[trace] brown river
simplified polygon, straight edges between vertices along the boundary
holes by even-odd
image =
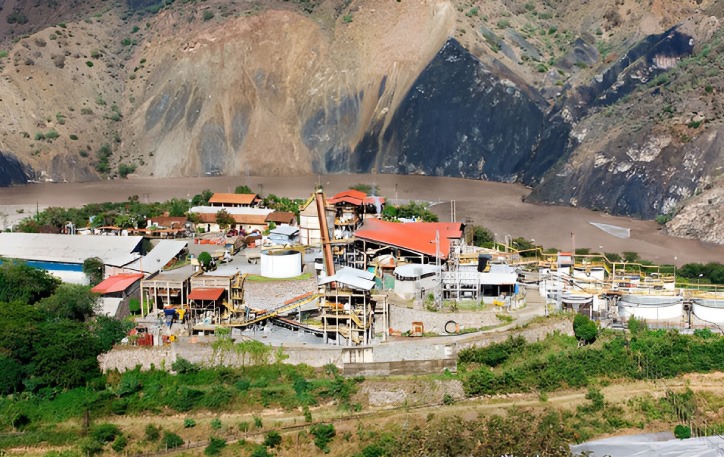
[[[578,208],[529,204],[521,201],[530,191],[521,185],[439,177],[383,175],[319,175],[284,177],[200,177],[157,179],[144,177],[83,183],[41,183],[0,189],[0,230],[39,209],[52,206],[75,207],[90,203],[126,200],[129,196],[138,195],[142,202],[162,201],[172,198],[188,198],[206,189],[218,192],[233,192],[236,186],[247,185],[254,191],[263,195],[274,194],[291,198],[308,198],[320,183],[328,197],[357,183],[376,184],[382,196],[392,203],[413,200],[430,202],[442,221],[450,221],[453,200],[456,220],[485,226],[495,233],[498,241],[504,241],[507,235],[535,240],[535,244],[566,250],[587,246],[594,252],[611,252],[636,251],[644,258],[659,264],[724,261],[724,246],[702,243],[698,241],[666,236],[655,222],[615,216]],[[591,224],[603,224],[628,229],[628,237],[620,238]]]

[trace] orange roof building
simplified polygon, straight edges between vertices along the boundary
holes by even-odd
[[[245,194],[223,193],[214,193],[212,197],[209,200],[209,205],[217,207],[245,207],[258,206],[262,201],[257,194]]]
[[[103,295],[113,293],[123,292],[130,288],[143,277],[143,274],[120,274],[116,275],[110,276],[92,288],[91,291]]]
[[[450,252],[451,240],[460,240],[463,236],[463,224],[452,222],[414,222],[408,223],[390,222],[377,219],[368,219],[361,228],[355,232],[355,239],[400,249],[425,256],[432,257],[439,257],[443,260],[447,259]],[[439,246],[435,243],[437,233],[439,236]]]
[[[275,211],[266,216],[266,222],[273,222],[276,224],[280,224],[295,225],[296,221],[296,217],[294,213],[290,212]]]

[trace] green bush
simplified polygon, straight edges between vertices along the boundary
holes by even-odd
[[[266,446],[262,445],[258,445],[253,448],[253,449],[249,457],[273,457],[273,454],[269,453],[269,452]]]
[[[162,444],[168,449],[174,449],[183,446],[184,440],[178,435],[174,433],[170,432],[165,432],[162,440]]]
[[[120,453],[124,451],[127,446],[128,442],[128,439],[123,434],[119,434],[113,442],[111,446],[111,447],[115,452]]]
[[[91,61],[86,61],[86,63],[87,67],[92,68],[94,65],[95,64]]]
[[[310,427],[310,432],[314,437],[314,442],[317,447],[325,453],[330,453],[329,444],[336,434],[336,432],[333,424],[317,424]]]
[[[679,424],[675,426],[674,431],[674,436],[679,439],[686,439],[691,438],[691,430],[689,426]]]
[[[176,373],[181,374],[189,374],[198,373],[200,369],[199,366],[179,356],[172,364],[172,368]]]
[[[198,260],[200,264],[201,264],[204,270],[208,270],[210,268],[211,262],[212,259],[210,254],[208,252],[204,251],[198,255]]]
[[[192,428],[196,426],[196,422],[194,419],[190,418],[186,418],[184,421],[184,428]]]
[[[208,10],[204,10],[204,11],[202,14],[203,21],[208,21],[214,18],[215,15],[214,15],[213,11],[206,9]]]
[[[210,425],[211,429],[214,430],[220,430],[222,427],[222,423],[220,419],[219,418],[215,418],[211,420]]]
[[[130,164],[121,163],[118,167],[118,171],[119,175],[123,178],[125,178],[136,170],[136,165],[132,163]]]
[[[152,424],[148,424],[145,428],[145,437],[147,441],[154,442],[158,440],[160,436],[160,428]]]
[[[576,314],[574,318],[573,325],[574,334],[578,340],[590,344],[595,342],[598,331],[596,323],[591,320],[586,316],[582,314]]]
[[[226,446],[226,440],[219,438],[211,437],[208,444],[204,450],[204,455],[212,456],[219,455],[223,450]]]
[[[282,441],[282,438],[278,431],[269,431],[265,436],[263,443],[266,446],[270,448],[274,448],[280,445]]]
[[[106,443],[114,441],[118,435],[121,435],[121,431],[116,425],[108,423],[105,423],[94,426],[91,431],[90,436],[94,439],[102,443]]]

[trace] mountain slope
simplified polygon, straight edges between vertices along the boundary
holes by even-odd
[[[8,160],[0,184],[21,182],[24,178],[81,181],[117,175],[122,170],[161,177],[229,174],[284,175],[323,172],[412,173],[522,182],[534,187],[531,201],[585,206],[642,218],[673,217],[693,196],[720,189],[722,160],[722,39],[719,23],[722,5],[714,0],[629,0],[576,2],[504,0],[485,2],[426,0],[421,2],[361,0],[250,1],[130,0],[124,5],[98,0],[67,4],[5,0],[0,20],[12,22],[0,39],[0,150]],[[691,230],[685,228],[697,223],[682,210],[671,232],[720,242],[721,222]]]

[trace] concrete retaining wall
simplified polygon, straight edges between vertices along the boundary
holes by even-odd
[[[456,359],[423,360],[386,362],[358,363],[344,364],[343,373],[346,376],[356,376],[360,375],[367,376],[413,375],[442,373],[447,369],[452,372],[456,372]]]
[[[369,347],[303,346],[282,346],[284,353],[287,357],[283,363],[309,365],[317,368],[331,363],[342,369],[346,375],[382,376],[400,374],[440,373],[447,369],[455,372],[457,351],[471,347],[482,347],[503,341],[512,336],[522,335],[529,342],[540,341],[548,334],[556,331],[568,335],[573,335],[571,321],[556,320],[525,328],[481,334],[444,337],[399,340]],[[168,346],[152,347],[120,346],[98,357],[101,371],[118,370],[122,372],[140,366],[144,369],[156,368],[170,370],[173,363],[180,357],[197,364],[204,365],[247,366],[253,363],[249,358],[229,351],[222,355],[214,353],[209,341],[203,340],[194,343],[182,340]],[[269,357],[273,361],[277,348],[274,349]]]

